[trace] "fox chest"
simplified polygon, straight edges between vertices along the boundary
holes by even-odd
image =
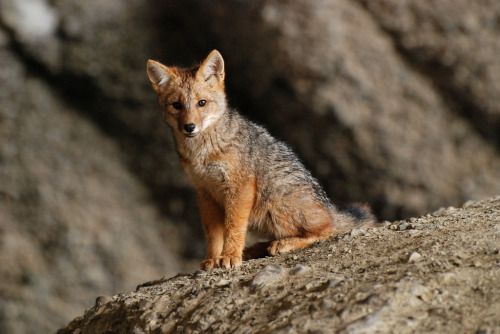
[[[219,161],[214,161],[202,164],[193,164],[185,167],[184,169],[188,177],[193,185],[197,190],[201,190],[210,193],[219,203],[223,204],[224,202],[226,193],[230,186],[231,176],[231,172],[226,163]]]

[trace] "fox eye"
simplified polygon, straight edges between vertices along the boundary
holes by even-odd
[[[202,107],[206,105],[206,100],[199,100],[197,104],[199,107]]]
[[[182,104],[179,102],[175,102],[171,105],[177,110],[183,109],[182,108]]]

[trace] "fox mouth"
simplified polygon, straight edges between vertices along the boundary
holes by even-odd
[[[185,137],[192,138],[198,135],[199,132],[194,132],[196,133],[184,133]]]

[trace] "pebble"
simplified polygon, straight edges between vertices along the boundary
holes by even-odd
[[[423,234],[423,232],[419,230],[412,230],[414,229],[410,230],[406,232],[404,232],[411,236],[419,236]]]
[[[146,309],[150,307],[153,303],[150,301],[146,299],[143,299],[139,301],[137,305],[138,305],[138,308],[142,309]]]
[[[305,286],[306,291],[310,291],[317,287],[317,283],[315,282],[309,282],[311,283],[307,283]]]
[[[335,307],[335,302],[329,299],[323,299],[320,304],[320,307],[325,310],[332,309]]]
[[[231,281],[226,279],[222,279],[215,284],[215,285],[219,287],[221,287],[229,285],[231,282]]]
[[[342,279],[336,278],[332,278],[327,281],[327,288],[331,288],[337,286],[341,281],[342,283]]]
[[[422,300],[422,301],[426,302],[434,298],[434,295],[430,289],[420,284],[416,284],[416,285],[412,287],[411,291],[412,295],[416,296]]]
[[[95,306],[98,307],[99,307],[112,301],[113,301],[113,297],[109,296],[100,296],[96,298]]]
[[[311,268],[307,266],[301,265],[300,264],[295,267],[291,269],[289,273],[292,275],[302,274],[309,271]],[[330,253],[329,255],[331,255]]]
[[[412,227],[411,224],[407,223],[408,222],[404,222],[402,223],[398,226],[398,230],[403,231],[411,228]]]
[[[476,267],[481,267],[483,266],[483,262],[481,260],[477,259],[473,261],[473,266]]]
[[[365,229],[356,228],[352,230],[351,231],[350,233],[351,237],[361,236],[359,235],[364,235],[366,231]]]
[[[281,278],[285,275],[285,271],[283,267],[277,264],[272,264],[267,266],[263,269],[259,271],[253,280],[251,285],[252,289],[254,289],[273,283]]]
[[[414,263],[418,262],[422,259],[422,255],[417,252],[413,252],[410,256],[408,260],[409,263]]]
[[[444,273],[440,275],[441,277],[441,282],[445,284],[450,284],[455,282],[457,278],[455,273],[449,272],[448,273]]]
[[[198,270],[194,272],[193,276],[196,277],[202,276],[206,275],[206,271]]]

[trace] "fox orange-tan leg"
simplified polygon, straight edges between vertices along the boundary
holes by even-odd
[[[288,237],[274,241],[273,240],[267,250],[270,255],[276,255],[286,253],[293,250],[307,246],[315,242],[328,238],[333,234],[332,223],[330,220],[330,214],[325,208],[314,205],[308,208],[309,217],[316,217],[316,220],[311,223],[308,229],[308,232],[302,235],[291,235]]]
[[[320,240],[325,239],[329,237],[329,235],[321,235],[323,236],[305,237],[306,238],[300,237],[291,237],[278,240],[271,242],[271,243],[267,250],[270,255],[276,255],[286,253],[296,249],[305,247],[311,244]]]
[[[246,180],[244,184],[240,184],[236,187],[234,192],[227,195],[226,201],[225,216],[224,244],[221,256],[217,260],[218,267],[228,268],[240,266],[242,262],[242,255],[244,247],[250,214],[254,204],[256,195],[256,184],[254,178]]]
[[[198,192],[198,201],[200,209],[203,227],[205,234],[207,245],[207,253],[206,260],[202,261],[200,267],[204,270],[213,268],[217,266],[216,259],[221,255],[224,242],[224,210],[208,193]]]

